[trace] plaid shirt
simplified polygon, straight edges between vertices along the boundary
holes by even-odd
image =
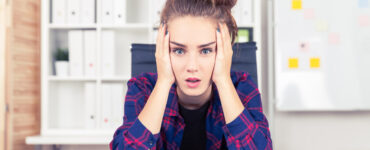
[[[237,72],[231,71],[231,78],[239,96],[245,108],[241,114],[234,120],[226,125],[223,114],[222,107],[218,93],[217,88],[213,82],[213,98],[208,109],[206,120],[206,132],[207,140],[206,145],[207,149],[220,149],[221,145],[222,137],[225,136],[228,149],[235,149],[272,150],[272,142],[270,136],[269,125],[267,120],[263,113],[259,90],[249,74],[244,72]],[[136,149],[179,149],[181,143],[185,125],[184,120],[179,113],[178,103],[178,99],[176,91],[176,84],[173,84],[170,90],[161,128],[160,133],[154,135],[139,121],[138,116],[149,97],[155,85],[157,78],[157,74],[153,73],[144,73],[127,81],[128,89],[125,99],[125,105],[123,121],[123,125],[119,127],[115,132],[112,140],[109,145],[111,150]]]

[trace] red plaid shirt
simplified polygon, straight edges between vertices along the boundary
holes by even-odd
[[[263,113],[259,90],[249,74],[244,72],[237,72],[231,71],[231,78],[239,96],[245,108],[241,114],[234,120],[226,125],[223,114],[221,102],[215,85],[213,82],[213,98],[208,109],[206,120],[206,126],[207,140],[206,145],[207,149],[220,149],[221,145],[222,137],[225,136],[228,149],[237,149],[272,150],[272,141],[271,141],[268,121]],[[139,121],[138,116],[149,97],[155,85],[157,78],[157,74],[153,73],[144,73],[129,80],[127,94],[125,100],[125,111],[123,119],[124,124],[115,131],[113,139],[110,143],[110,149],[118,150],[127,149],[179,149],[180,147],[185,125],[184,120],[179,113],[178,103],[178,99],[176,91],[176,84],[173,84],[170,90],[161,128],[160,133],[154,135]]]

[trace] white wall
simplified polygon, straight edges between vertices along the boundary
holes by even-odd
[[[274,149],[281,150],[366,150],[370,149],[370,112],[297,112],[293,113],[281,112],[277,112],[275,115],[275,122]]]
[[[272,114],[269,119],[274,149],[279,150],[366,150],[370,149],[370,111],[342,112],[338,111],[328,112],[285,112],[277,111],[271,106],[263,106],[270,108],[268,114]],[[272,2],[272,0],[262,0],[262,33],[263,63],[262,72],[263,80],[267,81],[269,79],[269,75],[273,75],[273,70],[268,70],[268,62],[274,60],[269,60],[267,53],[268,42],[274,42],[269,40],[268,35],[268,18],[267,14],[268,10],[268,3]],[[268,91],[263,96],[264,105],[269,104],[274,104],[271,102],[272,92],[269,87],[273,87],[273,83],[269,82],[264,84],[265,88],[264,91]]]

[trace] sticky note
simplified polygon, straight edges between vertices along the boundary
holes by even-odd
[[[369,6],[369,0],[358,0],[358,7],[361,8],[368,8]]]
[[[292,0],[292,9],[295,10],[301,10],[302,8],[302,0]]]
[[[358,19],[358,23],[360,27],[368,27],[370,24],[370,17],[366,15],[361,15],[363,16],[359,16]]]
[[[310,46],[308,42],[303,42],[299,44],[299,47],[301,51],[305,52],[309,51]]]
[[[315,26],[317,31],[322,32],[326,32],[328,29],[328,22],[323,20],[318,20],[317,22],[316,20]]]
[[[313,68],[319,68],[320,66],[320,58],[310,58],[310,67]]]
[[[314,18],[314,9],[310,8],[311,9],[304,9],[304,18],[308,20],[310,20]]]
[[[293,69],[298,68],[299,62],[298,58],[289,58],[288,63],[289,61],[289,63],[288,67]]]
[[[336,45],[338,45],[340,42],[340,34],[336,33],[329,33],[328,40],[329,44]]]
[[[249,31],[246,29],[239,29],[238,31],[238,35],[237,42],[248,42],[249,40]]]

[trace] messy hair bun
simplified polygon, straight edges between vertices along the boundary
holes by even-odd
[[[237,0],[211,0],[213,4],[217,7],[223,7],[227,9],[231,9],[230,10],[236,5]]]
[[[177,17],[189,15],[192,16],[196,16],[209,17],[226,24],[231,35],[232,43],[233,44],[237,35],[237,25],[234,18],[231,13],[231,9],[236,5],[237,0],[167,0],[165,5],[162,11],[160,21],[163,22],[167,22],[172,19]]]

